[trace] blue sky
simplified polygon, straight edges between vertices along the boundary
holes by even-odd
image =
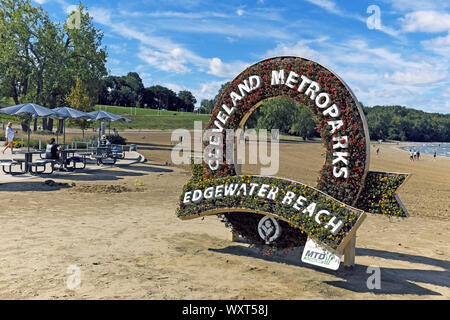
[[[96,26],[104,32],[104,41],[109,53],[107,67],[111,75],[123,75],[131,71],[138,72],[146,86],[161,84],[175,91],[190,90],[198,100],[214,97],[223,82],[231,80],[248,66],[269,57],[283,55],[293,55],[315,60],[335,72],[351,87],[358,99],[366,105],[388,105],[397,104],[430,112],[450,113],[450,0],[375,0],[367,1],[307,0],[260,0],[238,1],[174,0],[96,1],[84,0],[83,4],[87,6]],[[63,22],[78,2],[70,0],[32,0],[48,11],[54,20]],[[376,19],[378,11],[380,19]]]

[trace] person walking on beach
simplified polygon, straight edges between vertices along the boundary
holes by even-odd
[[[12,128],[12,122],[9,122],[7,125],[6,131],[5,132],[5,136],[7,144],[3,151],[2,151],[4,155],[4,151],[5,152],[7,148],[11,148],[11,152],[13,155],[13,147],[14,131]]]
[[[436,160],[437,153],[436,150],[434,150],[434,153],[433,156],[435,162]]]
[[[378,147],[376,150],[376,154],[378,157],[380,149]]]
[[[420,151],[417,151],[417,160],[421,159],[420,158]]]
[[[410,160],[413,161],[414,161],[414,155],[412,150],[410,148]]]

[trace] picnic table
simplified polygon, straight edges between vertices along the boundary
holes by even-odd
[[[106,146],[95,147],[91,147],[88,149],[92,151],[92,155],[97,161],[97,165],[106,164],[115,164],[118,158],[119,159],[123,159],[124,157],[124,153],[123,149],[119,146],[113,145],[104,145]]]
[[[76,169],[84,169],[86,166],[86,156],[90,155],[90,153],[83,152],[79,152],[79,150],[77,149],[61,149],[60,151],[61,159],[64,169],[71,171],[75,170]],[[82,167],[77,167],[76,164],[78,163],[82,163]],[[71,167],[70,163],[72,163]]]
[[[13,158],[12,162],[18,163],[22,164],[23,162],[24,167],[21,166],[21,173],[30,173],[32,168],[33,156],[33,155],[38,154],[45,154],[45,150],[20,150],[15,152],[15,154],[24,154],[24,159],[14,158]],[[11,174],[11,170],[10,168],[10,172]]]
[[[31,151],[23,150],[17,151],[13,154],[23,154],[25,158],[14,158],[11,160],[2,160],[0,163],[5,174],[24,174],[28,173],[35,174],[42,174],[44,173],[49,174],[53,172],[55,164],[59,165],[60,170],[65,171],[73,171],[77,169],[84,169],[86,166],[86,157],[90,155],[90,152],[86,153],[80,152],[76,149],[59,149],[60,158],[56,159],[48,159],[42,156],[47,151],[43,150],[29,150]],[[40,155],[40,159],[33,161],[33,155],[38,154]],[[13,172],[13,167],[20,167],[20,171]],[[50,166],[50,172],[46,172],[48,165]],[[81,163],[82,167],[77,167],[77,163]],[[42,171],[38,171],[38,167],[42,167]]]

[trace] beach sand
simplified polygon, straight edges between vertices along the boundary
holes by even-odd
[[[215,215],[187,221],[179,220],[175,214],[181,189],[190,176],[187,166],[175,166],[170,163],[172,144],[169,132],[124,133],[130,143],[138,143],[138,149],[149,161],[127,167],[105,169],[39,178],[21,179],[0,185],[0,230],[2,240],[0,244],[0,299],[450,299],[450,158],[438,157],[435,162],[432,156],[423,155],[420,161],[410,162],[408,153],[399,149],[397,144],[381,144],[378,157],[373,146],[370,169],[413,174],[398,194],[411,214],[411,218],[401,219],[370,215],[357,232],[356,267],[333,271],[305,264],[300,261],[301,251],[280,252],[268,257],[262,250],[243,243],[229,241],[229,231]],[[291,141],[282,141],[279,176],[315,185],[318,171],[323,164],[321,143],[307,143]],[[368,289],[369,265],[379,267],[381,272],[381,289]],[[80,286],[73,289],[73,267],[79,268]],[[50,186],[43,183],[47,178],[70,186]]]

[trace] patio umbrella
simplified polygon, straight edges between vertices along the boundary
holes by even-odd
[[[64,133],[63,144],[65,144],[65,119],[73,119],[77,120],[84,119],[91,119],[92,117],[88,114],[84,112],[68,107],[59,107],[52,110],[56,113],[50,117],[60,120],[63,120],[63,129]]]
[[[116,121],[131,122],[131,120],[127,118],[105,111],[99,110],[98,111],[94,111],[87,114],[92,117],[92,121]]]
[[[111,113],[106,111],[98,110],[99,111],[95,111],[88,113],[92,118],[93,119],[89,121],[104,121],[109,122],[109,132],[110,130],[110,122],[114,121],[127,122],[127,123],[131,122],[131,120],[127,118]],[[99,136],[100,134],[100,129],[99,131]]]
[[[21,104],[0,109],[0,112],[10,115],[15,115],[19,116],[24,115],[28,115],[34,118],[41,118],[48,117],[54,114],[54,111],[48,108],[35,104],[29,103]],[[28,126],[28,152],[30,148],[30,141],[30,126]]]

